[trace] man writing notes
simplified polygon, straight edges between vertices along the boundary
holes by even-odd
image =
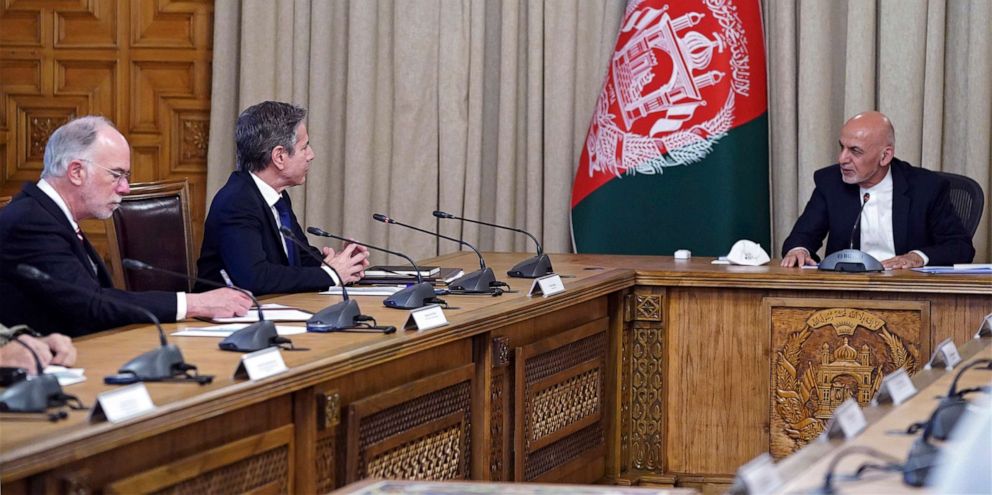
[[[26,324],[45,335],[57,331],[76,336],[129,324],[149,321],[146,315],[129,307],[134,304],[150,311],[163,321],[175,321],[190,317],[222,317],[246,314],[252,301],[243,294],[227,288],[200,294],[189,294],[158,291],[132,292],[113,288],[111,277],[101,258],[79,229],[78,222],[91,218],[107,219],[120,204],[122,196],[129,193],[130,149],[127,140],[103,117],[89,116],[73,120],[57,129],[47,142],[40,182],[26,184],[20,194],[0,212],[0,296],[0,324]],[[30,265],[50,275],[54,281],[41,282],[27,278],[16,271],[19,264]],[[163,249],[181,249],[177,246],[163,246]]]
[[[838,163],[814,172],[815,190],[783,246],[782,266],[790,267],[816,264],[815,253],[827,235],[826,254],[848,248],[853,231],[854,246],[881,261],[884,269],[898,269],[971,262],[975,253],[971,239],[953,210],[949,197],[947,181],[933,172],[913,166],[894,157],[895,133],[889,118],[878,112],[863,112],[845,122],[840,134]],[[855,232],[854,226],[863,205],[860,226]]]
[[[308,244],[306,248],[333,267],[343,280],[338,280],[337,275],[280,233],[280,227],[287,227],[305,244],[306,238],[293,211],[287,188],[303,184],[314,156],[305,122],[306,110],[286,103],[267,101],[245,109],[238,118],[235,131],[238,167],[212,201],[205,224],[205,232],[198,267],[200,276],[218,282],[228,282],[253,291],[256,295],[324,290],[331,285],[354,282],[361,278],[368,263],[366,248],[350,243],[338,253],[328,247],[318,250]]]

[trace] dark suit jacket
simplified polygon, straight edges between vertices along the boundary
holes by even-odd
[[[176,293],[159,291],[131,292],[115,289],[108,270],[90,244],[79,240],[62,210],[35,183],[28,183],[11,203],[0,211],[0,321],[6,325],[25,324],[42,333],[56,332],[76,336],[129,324],[149,321],[147,315],[118,303],[134,304],[150,311],[163,321],[176,321]],[[22,263],[34,266],[61,282],[38,282],[26,279],[16,273],[16,267]],[[69,289],[66,284],[74,285],[78,290]],[[90,259],[97,265],[95,274]]]
[[[971,262],[975,253],[971,238],[954,212],[949,197],[947,181],[934,173],[894,158],[890,164],[893,183],[892,219],[895,253],[901,255],[918,249],[929,257],[929,265],[939,266]],[[783,245],[783,255],[795,247],[804,247],[814,254],[819,248],[827,235],[826,254],[849,248],[850,237],[861,206],[860,189],[857,184],[844,184],[838,163],[814,172],[815,189],[803,212]],[[853,242],[856,249],[861,245],[858,231]]]
[[[198,265],[198,276],[220,283],[225,283],[219,271],[224,269],[235,285],[251,291],[256,295],[275,293],[307,292],[323,290],[334,284],[333,279],[322,269],[319,260],[302,252],[298,252],[299,266],[290,266],[283,246],[284,240],[279,232],[271,210],[248,172],[235,171],[214,198],[205,223],[204,238]],[[294,214],[291,227],[298,239],[308,242]],[[320,258],[324,258],[319,251],[308,244],[308,248]],[[197,290],[209,289],[205,285],[197,284]],[[283,192],[283,196],[289,201],[289,195]]]

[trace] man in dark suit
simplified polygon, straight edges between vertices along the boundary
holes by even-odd
[[[126,139],[105,118],[89,116],[70,121],[55,131],[46,145],[43,170],[40,182],[26,184],[20,194],[0,213],[0,324],[26,324],[42,333],[62,332],[75,336],[124,325],[147,321],[146,315],[118,303],[137,305],[150,311],[163,321],[174,321],[188,317],[220,317],[246,314],[252,300],[238,291],[223,289],[201,294],[190,294],[155,291],[131,292],[113,288],[111,277],[101,258],[79,229],[78,221],[91,218],[107,219],[119,205],[122,196],[129,193],[130,149]],[[19,264],[30,265],[50,275],[55,281],[41,282],[27,278],[16,271]]]
[[[827,235],[826,254],[849,248],[854,230],[854,247],[879,259],[886,270],[971,262],[975,252],[972,241],[950,204],[947,181],[930,171],[912,166],[894,157],[895,130],[886,116],[878,112],[864,112],[850,119],[841,130],[838,163],[814,173],[815,190],[783,246],[782,266],[788,267],[817,264],[815,254]],[[853,229],[863,204],[859,229]]]
[[[267,101],[248,108],[241,113],[236,124],[235,139],[237,148],[238,168],[213,199],[205,224],[205,232],[198,267],[201,277],[219,282],[228,280],[259,295],[326,290],[329,286],[357,281],[368,264],[366,248],[350,243],[339,253],[328,247],[319,250],[309,245],[293,211],[287,188],[303,184],[314,156],[305,122],[306,110],[286,103]],[[308,254],[280,233],[280,227],[288,227],[312,254]],[[320,259],[335,269],[322,266]]]

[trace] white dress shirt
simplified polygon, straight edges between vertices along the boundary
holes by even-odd
[[[888,168],[885,176],[881,182],[869,188],[860,188],[860,196],[864,205],[860,221],[860,250],[881,261],[891,258],[897,255],[894,244],[893,223],[893,184],[891,168]],[[919,250],[913,250],[924,260],[924,266],[929,262],[928,257]],[[868,203],[864,203],[865,194],[869,195]]]
[[[67,205],[57,191],[45,179],[41,179],[37,184],[40,190],[52,199],[65,215],[71,226],[75,232],[80,232],[79,224],[75,221]],[[177,292],[177,298],[176,321],[185,319],[187,311],[186,293],[182,292]]]
[[[280,220],[280,216],[275,205],[281,198],[281,194],[263,180],[253,173],[250,174],[262,196],[268,206],[277,226],[277,230],[281,229],[282,225]],[[341,285],[340,281],[334,271],[326,266],[321,265],[321,267],[332,279],[335,285]],[[284,253],[288,254],[285,240],[281,239],[281,243]],[[304,253],[300,253],[300,256],[304,256]],[[293,226],[287,226],[289,229]]]

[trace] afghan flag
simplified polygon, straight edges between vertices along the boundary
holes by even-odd
[[[606,79],[593,116],[573,187],[571,207],[573,240],[577,253],[671,254],[677,249],[690,249],[695,255],[714,256],[726,254],[737,239],[752,239],[770,252],[766,74],[759,0],[629,0]]]

